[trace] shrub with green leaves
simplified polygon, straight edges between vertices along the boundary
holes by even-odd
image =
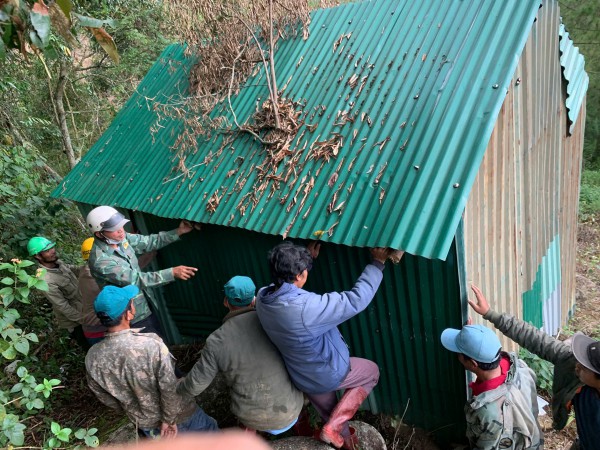
[[[521,348],[519,352],[519,357],[533,370],[537,377],[536,384],[539,389],[549,394],[552,390],[554,366],[551,362],[545,360],[523,348]]]
[[[27,431],[27,419],[40,413],[46,406],[46,402],[54,391],[60,387],[60,379],[45,377],[40,381],[32,374],[29,355],[31,343],[38,344],[38,338],[35,333],[18,327],[16,323],[20,316],[18,309],[19,304],[28,304],[32,289],[47,290],[48,286],[43,279],[44,269],[37,269],[33,275],[27,272],[35,265],[32,261],[12,259],[10,263],[0,263],[0,299],[0,361],[4,363],[12,361],[0,374],[0,448],[24,445]],[[95,435],[96,429],[79,429],[74,434],[70,428],[62,428],[58,423],[51,421],[48,436],[42,449],[63,448],[82,448],[82,446],[95,447],[99,445],[99,440]]]

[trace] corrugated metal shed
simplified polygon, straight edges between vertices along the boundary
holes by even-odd
[[[292,151],[274,175],[288,177],[276,190],[272,180],[264,189],[258,187],[256,167],[265,161],[265,151],[245,134],[223,148],[222,138],[200,143],[197,153],[188,155],[185,164],[192,170],[188,179],[170,171],[177,163],[170,151],[182,125],[160,117],[160,104],[178,104],[187,93],[187,69],[192,62],[183,58],[181,47],[173,46],[166,50],[110,127],[52,195],[90,204],[111,204],[164,217],[174,217],[292,237],[309,238],[321,229],[324,241],[356,246],[390,246],[430,258],[445,259],[516,66],[541,2],[516,0],[497,2],[446,0],[358,2],[313,13],[309,39],[280,42],[276,54],[279,84],[286,83],[285,96],[301,103],[306,124],[317,126],[312,133],[303,127],[291,144]],[[239,122],[249,121],[257,99],[268,96],[261,70],[231,101]],[[338,155],[327,163],[311,158],[311,145],[337,136],[343,140]],[[214,214],[206,212],[207,201],[215,195],[222,197]],[[232,124],[232,115],[222,105]]]
[[[445,262],[406,255],[400,265],[386,264],[384,280],[374,300],[365,311],[340,326],[352,356],[369,358],[379,365],[381,375],[379,383],[368,400],[369,409],[374,413],[401,414],[406,410],[404,421],[431,430],[442,440],[460,439],[464,427],[465,373],[454,354],[443,349],[438,338],[444,328],[460,324],[461,308],[456,262],[456,250],[453,244]],[[182,241],[163,248],[158,255],[158,264],[163,268],[185,263],[196,266],[200,269],[191,281],[173,283],[163,287],[168,309],[182,335],[193,338],[205,337],[220,325],[226,311],[223,305],[223,286],[234,274],[251,276],[259,287],[269,284],[270,276],[266,259],[267,252],[281,240],[277,237],[239,229],[205,225],[201,232],[187,234]],[[305,288],[320,293],[350,289],[369,260],[367,249],[324,243]],[[177,221],[136,213],[133,219],[149,233],[177,227]]]
[[[560,62],[563,69],[563,75],[566,81],[567,89],[567,93],[566,106],[568,110],[569,124],[571,133],[578,116],[589,85],[589,77],[585,71],[585,62],[583,56],[579,53],[579,48],[575,46],[563,24],[561,22],[559,31],[560,41]]]

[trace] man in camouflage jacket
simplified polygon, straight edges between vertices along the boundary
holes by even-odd
[[[469,301],[470,306],[485,319],[493,323],[498,330],[521,346],[545,360],[554,364],[554,370],[551,402],[553,421],[553,427],[558,430],[564,428],[567,423],[571,408],[574,403],[577,411],[576,417],[581,449],[598,449],[598,433],[600,422],[600,361],[597,361],[595,366],[585,359],[587,355],[577,356],[569,342],[560,341],[531,325],[508,314],[499,313],[491,309],[487,300],[481,291],[477,286],[472,286],[477,301]],[[582,334],[578,333],[574,336],[573,341],[579,340],[584,341],[592,348],[594,341],[597,345],[596,354],[600,354],[600,342],[596,342]],[[582,401],[585,394],[586,402]]]
[[[115,214],[102,223],[113,226],[102,226],[100,231],[94,233],[95,237],[89,258],[89,263],[91,274],[96,280],[100,288],[108,285],[123,286],[134,284],[140,289],[140,293],[135,297],[134,302],[136,313],[133,323],[137,328],[143,328],[147,332],[155,332],[160,334],[160,328],[152,313],[150,302],[155,309],[158,304],[152,288],[167,284],[177,279],[186,280],[193,276],[198,269],[192,267],[180,266],[161,270],[154,272],[142,272],[138,260],[138,255],[154,251],[179,240],[180,236],[193,230],[193,226],[188,221],[182,221],[177,229],[147,236],[125,232],[123,226],[129,221],[114,209]],[[108,207],[99,207],[89,213],[87,221],[89,225],[91,215],[97,210]]]
[[[90,349],[85,360],[88,383],[90,388],[103,404],[117,410],[124,411],[131,421],[149,437],[160,435],[164,437],[174,437],[178,432],[189,431],[212,431],[218,429],[216,422],[196,405],[193,397],[179,395],[176,391],[178,381],[175,375],[172,356],[160,337],[153,333],[142,333],[129,327],[135,313],[135,307],[132,300],[140,291],[136,286],[131,285],[123,288],[108,286],[103,289],[95,300],[94,306],[100,320],[108,329],[105,338]]]
[[[476,380],[469,385],[473,395],[465,407],[467,429],[466,433],[472,447],[476,449],[543,449],[543,437],[537,422],[538,409],[535,374],[515,354],[502,352],[500,341],[493,331],[481,325],[467,325],[459,330],[447,329],[441,335],[442,344],[449,350],[458,353],[458,359],[465,368],[476,375]]]
[[[50,303],[60,328],[67,330],[71,338],[77,342],[85,351],[90,347],[84,336],[81,324],[82,320],[82,300],[78,288],[78,275],[81,267],[67,264],[59,259],[56,250],[55,243],[41,237],[35,237],[30,240],[43,240],[46,244],[42,250],[31,255],[36,259],[40,267],[46,270],[43,279],[48,285],[48,291],[42,293]]]

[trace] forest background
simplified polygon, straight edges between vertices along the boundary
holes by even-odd
[[[49,194],[101,135],[164,48],[184,36],[175,14],[166,14],[161,0],[74,0],[70,3],[77,18],[71,25],[74,41],[55,27],[48,30],[43,51],[34,51],[26,45],[11,49],[15,42],[8,39],[11,18],[0,12],[0,119],[0,277],[5,313],[12,310],[6,299],[9,287],[14,301],[22,301],[18,316],[0,316],[0,351],[6,359],[33,363],[37,370],[0,373],[0,447],[21,431],[25,433],[28,445],[49,448],[72,443],[77,432],[80,443],[95,444],[89,420],[74,411],[71,416],[65,415],[63,406],[84,395],[84,379],[70,382],[49,401],[45,400],[61,380],[81,369],[81,356],[53,324],[49,310],[34,292],[34,288],[44,288],[31,277],[32,267],[19,261],[27,258],[25,246],[30,236],[43,235],[57,242],[62,260],[81,265],[79,247],[87,235],[79,211],[72,203],[50,199]],[[588,92],[579,221],[587,227],[597,228],[600,215],[600,0],[561,0],[560,5],[563,22],[585,59],[590,81]],[[37,342],[32,333],[45,342],[30,353],[22,342]],[[16,405],[23,410],[8,422],[10,407]],[[0,0],[0,11],[9,4],[19,4],[17,0]],[[6,329],[17,329],[23,333],[10,337]],[[36,2],[22,2],[34,11]],[[23,388],[29,384],[38,397]],[[33,42],[40,37],[39,33],[30,37]],[[63,6],[66,2],[50,2]],[[17,296],[16,283],[21,284]],[[10,392],[19,383],[20,389]]]

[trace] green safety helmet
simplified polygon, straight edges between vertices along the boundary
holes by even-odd
[[[37,236],[32,238],[28,241],[27,248],[29,256],[33,256],[43,251],[49,250],[49,249],[53,248],[56,244],[48,239],[40,236]]]

